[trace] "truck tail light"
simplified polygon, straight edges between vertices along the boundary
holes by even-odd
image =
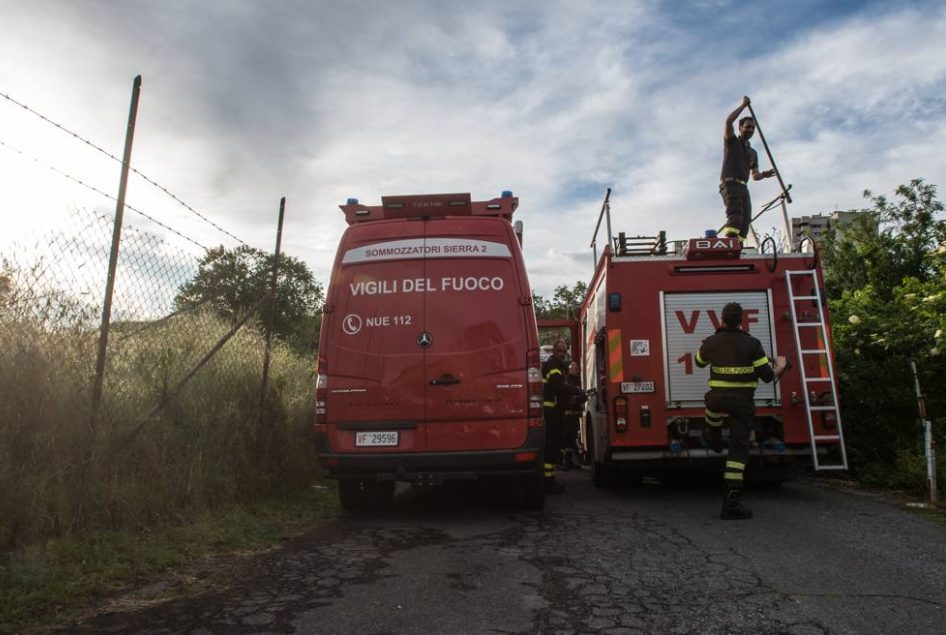
[[[327,364],[325,357],[320,356],[318,359],[316,393],[316,432],[325,432],[325,426],[327,423]]]
[[[622,433],[627,431],[628,425],[627,421],[628,411],[627,397],[616,397],[614,400],[615,425],[616,431]]]
[[[538,349],[530,349],[527,354],[528,416],[528,427],[540,428],[543,424],[543,390],[540,355]]]

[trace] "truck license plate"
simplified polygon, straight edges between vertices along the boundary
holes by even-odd
[[[399,439],[398,440],[399,433],[396,431],[387,431],[383,432],[356,432],[355,439],[355,447],[397,447]]]
[[[645,381],[643,382],[623,382],[621,385],[621,389],[622,393],[651,393],[655,392],[655,385],[653,381]]]

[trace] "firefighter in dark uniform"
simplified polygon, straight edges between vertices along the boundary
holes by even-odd
[[[561,458],[564,411],[570,399],[585,396],[580,388],[570,385],[565,379],[568,367],[566,360],[568,345],[562,340],[557,340],[553,347],[553,353],[542,366],[545,433],[544,469],[546,489],[547,493],[563,493],[564,486],[556,481],[554,476],[555,462]]]
[[[580,425],[580,421],[583,410],[582,406],[586,399],[582,390],[582,396],[568,396],[565,406],[563,416],[563,427],[561,457],[561,466],[563,470],[569,470],[573,467],[580,467],[577,457],[576,442]],[[572,361],[568,365],[565,381],[572,386],[581,389],[580,370],[578,362]]]
[[[742,103],[727,116],[724,129],[724,151],[719,190],[724,202],[727,217],[726,224],[720,231],[720,236],[735,237],[742,243],[747,236],[751,218],[751,201],[747,185],[750,175],[754,181],[775,176],[775,170],[758,171],[758,156],[755,150],[750,146],[749,141],[755,130],[755,122],[752,117],[744,117],[739,120],[739,136],[734,133],[733,124],[741,112],[750,104],[749,97],[744,97]]]
[[[710,366],[709,392],[705,394],[705,419],[710,448],[717,452],[722,452],[722,438],[721,429],[724,417],[728,417],[730,430],[729,448],[724,471],[725,493],[720,519],[752,519],[752,512],[741,504],[741,495],[745,469],[749,454],[749,437],[753,426],[755,412],[754,393],[759,379],[768,383],[782,372],[785,362],[780,356],[774,370],[758,339],[741,330],[743,313],[742,306],[734,302],[726,305],[722,311],[723,324],[715,333],[704,341],[696,356],[696,364],[700,367]]]

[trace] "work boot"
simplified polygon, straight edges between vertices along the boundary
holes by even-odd
[[[576,450],[569,450],[569,459],[571,464],[573,468],[580,470],[582,467],[582,463],[580,459],[580,453]]]
[[[565,486],[555,480],[554,476],[550,477],[545,477],[545,489],[546,493],[553,494],[563,494],[565,490]]]
[[[562,459],[560,465],[560,469],[567,471],[571,470],[573,465],[573,459],[572,461],[571,451],[566,449],[567,450],[562,450]]]
[[[725,520],[742,520],[751,519],[753,515],[752,511],[743,506],[741,500],[741,487],[727,486],[724,497],[720,519]]]
[[[706,426],[706,436],[708,447],[716,453],[720,453],[723,451],[722,436],[722,426]]]

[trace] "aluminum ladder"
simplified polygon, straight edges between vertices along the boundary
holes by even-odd
[[[824,300],[815,269],[785,271],[798,363],[800,370],[814,470],[842,470],[848,467],[832,357],[827,347],[829,342],[824,311]],[[819,458],[817,441],[832,441],[839,444],[841,463],[823,464]],[[815,412],[834,412],[836,434],[815,434],[813,416]],[[820,366],[828,372],[808,377],[805,360],[809,360],[814,356],[818,356]],[[830,388],[830,404],[813,403],[813,396],[819,393],[824,394],[828,391],[818,390],[819,384],[822,388],[826,382]],[[813,348],[803,348],[802,329],[815,329],[814,341],[817,345]],[[817,308],[816,315],[808,317],[808,310],[803,313],[799,310],[798,302],[812,302]],[[800,288],[811,288],[803,294],[796,294],[794,281],[801,282]],[[810,342],[812,338],[806,337],[805,343]],[[810,287],[803,282],[810,281]]]

